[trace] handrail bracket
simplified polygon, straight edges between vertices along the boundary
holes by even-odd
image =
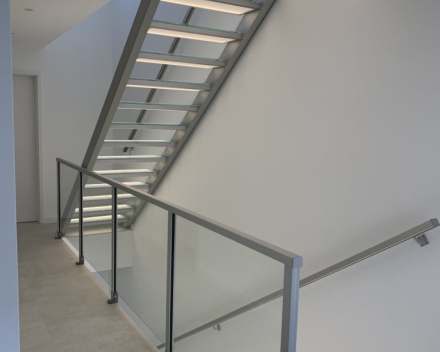
[[[423,247],[429,244],[430,243],[428,237],[427,238],[426,234],[422,234],[415,237],[414,238],[415,241],[422,247]]]

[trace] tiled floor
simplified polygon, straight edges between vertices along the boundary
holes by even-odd
[[[18,237],[20,300],[21,352],[92,352],[99,351],[114,352],[118,351],[131,352],[156,351],[143,336],[118,305],[107,305],[108,294],[85,267],[73,265],[77,258],[61,240],[54,240],[55,226],[32,223],[18,224]]]

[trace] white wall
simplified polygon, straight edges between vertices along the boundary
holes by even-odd
[[[139,4],[139,0],[113,0],[43,49],[37,51],[18,45],[13,47],[13,60],[14,72],[39,75],[40,85],[39,99],[40,167],[42,203],[42,222],[56,222],[56,187],[55,158],[59,157],[81,164],[89,143],[130,29]],[[186,12],[184,7],[166,4],[161,4],[156,15],[159,19],[165,16],[178,22]],[[158,40],[157,37],[148,39],[145,44],[154,46],[155,51],[167,50],[173,38]],[[142,65],[133,74],[139,76],[154,76],[159,68],[156,64],[148,67]],[[119,112],[115,120],[124,120],[125,113],[131,116],[139,112]],[[108,154],[114,151],[110,148],[104,148],[101,154]]]
[[[433,0],[412,1],[408,0],[298,1],[278,0],[187,145],[158,190],[156,195],[305,256],[303,275],[308,275],[440,214],[440,169],[435,154],[440,148],[438,112],[440,108],[439,31],[440,2]],[[439,289],[438,274],[439,241],[434,240],[430,247],[421,249],[411,242],[302,291],[300,341],[300,350],[361,351],[438,351],[438,341],[431,327],[439,325],[440,304],[431,292]],[[414,343],[422,335],[419,347]]]
[[[157,195],[302,255],[305,259],[304,275],[310,274],[439,214],[440,193],[437,189],[440,172],[434,154],[440,147],[438,118],[440,78],[439,22],[440,4],[434,0],[364,0],[298,1],[278,0],[193,136],[158,190]],[[435,238],[430,246],[422,249],[410,242],[371,260],[303,290],[301,304],[300,350],[361,351],[438,351],[434,327],[438,326],[440,306],[433,293],[440,287],[437,280],[439,243]],[[114,70],[114,59],[106,7],[93,19],[88,19],[67,34],[68,43],[61,38],[36,55],[16,50],[15,64],[18,69],[42,70],[43,146],[46,218],[55,216],[54,158],[58,155],[80,163],[87,146]],[[95,28],[99,18],[103,25]]]
[[[2,171],[0,175],[1,187],[0,220],[2,228],[0,235],[0,276],[2,283],[0,305],[0,350],[6,352],[19,352],[20,348],[19,333],[18,302],[18,278],[17,255],[16,214],[15,189],[14,136],[14,130],[12,88],[12,64],[10,24],[10,9],[8,0],[0,0],[0,40],[1,46],[0,57],[0,158],[2,165]]]
[[[21,72],[39,74],[41,79],[40,88],[40,170],[42,182],[43,212],[42,221],[56,221],[56,175],[55,158],[60,157],[81,165],[83,159],[109,87],[118,61],[132,22],[139,0],[122,1],[115,0],[105,6],[40,51],[30,51],[20,46],[15,46],[13,52],[13,64],[15,72]]]

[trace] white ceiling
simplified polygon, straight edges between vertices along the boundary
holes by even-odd
[[[10,0],[11,6],[11,14],[12,40],[14,45],[22,45],[31,48],[43,48],[51,42],[110,1],[111,0]],[[31,9],[34,11],[27,11],[24,9]]]

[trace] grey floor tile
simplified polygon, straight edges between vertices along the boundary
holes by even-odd
[[[118,305],[108,305],[106,301],[108,295],[88,270],[83,266],[78,267],[74,264],[77,258],[62,241],[53,239],[56,232],[55,226],[34,223],[18,224],[19,284],[20,298],[21,352],[87,352],[102,351],[111,352],[115,351],[136,352],[156,351]]]

